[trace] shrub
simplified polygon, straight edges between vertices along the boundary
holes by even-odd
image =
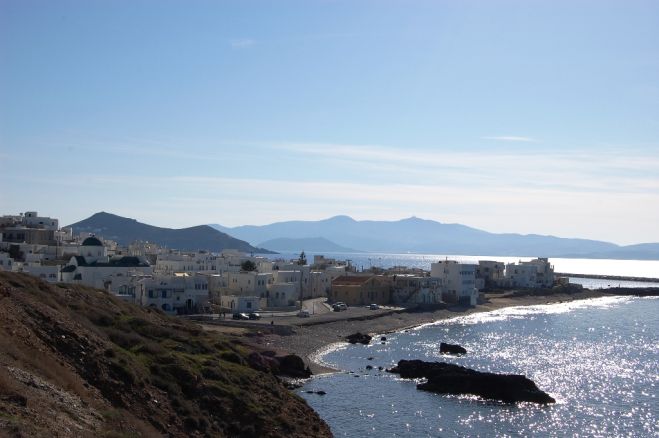
[[[128,350],[141,343],[143,339],[135,333],[127,332],[111,328],[107,330],[108,335],[111,341],[119,346],[124,349]]]
[[[236,353],[232,351],[225,351],[221,353],[220,354],[220,358],[224,360],[232,363],[239,364],[243,365],[245,362],[241,356],[240,356]]]

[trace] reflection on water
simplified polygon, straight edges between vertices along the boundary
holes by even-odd
[[[330,425],[336,436],[659,436],[659,403],[657,399],[659,380],[659,298],[606,297],[597,299],[552,305],[516,307],[458,317],[405,332],[389,334],[386,345],[375,343],[369,346],[337,344],[321,354],[322,361],[344,372],[312,379],[304,389],[326,390],[326,397],[302,394]],[[378,366],[389,367],[401,359],[443,360],[486,371],[525,374],[558,400],[557,405],[539,406],[531,404],[509,405],[466,397],[438,395],[415,390],[415,383],[378,370]],[[439,342],[459,343],[468,349],[468,356],[455,358],[439,355]],[[375,366],[375,370],[366,370],[367,365]]]

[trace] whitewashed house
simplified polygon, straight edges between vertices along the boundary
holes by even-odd
[[[160,309],[169,314],[179,314],[200,313],[209,307],[208,277],[199,275],[190,275],[183,273],[170,276],[155,276],[140,280],[140,286],[136,294],[136,302],[145,307],[154,307]]]
[[[547,258],[537,258],[530,261],[506,264],[505,277],[505,285],[509,287],[532,288],[545,288],[552,287],[554,282],[554,269]]]
[[[270,288],[267,302],[269,307],[291,307],[296,305],[300,298],[299,289],[295,283],[274,283]]]
[[[444,260],[431,264],[431,277],[437,278],[441,280],[443,288],[443,292],[442,297],[445,302],[456,302],[467,305],[473,306],[477,304],[478,298],[478,291],[475,287],[475,279],[476,265],[472,264],[461,263],[453,260]]]
[[[260,305],[261,301],[260,297],[252,296],[223,295],[221,298],[221,306],[224,308],[228,308],[233,313],[243,313],[258,312],[261,306]]]
[[[107,251],[101,241],[95,237],[85,239],[79,249],[80,255],[72,257],[68,263],[60,272],[62,281],[68,283],[76,283],[108,290],[116,293],[112,285],[112,278],[138,274],[147,275],[152,273],[152,269],[148,262],[142,257],[124,256],[107,257]]]
[[[257,296],[266,298],[269,286],[274,282],[272,273],[262,273],[254,271],[243,271],[241,272],[228,272],[223,275],[226,277],[226,286],[228,290],[228,294],[236,295]]]
[[[60,272],[63,266],[59,265],[43,265],[38,262],[33,262],[31,263],[20,263],[20,272],[23,272],[39,278],[45,281],[52,283],[56,283],[61,281],[61,276]]]
[[[399,304],[409,304],[432,305],[443,303],[442,296],[442,279],[408,274],[397,274],[392,277],[392,302]]]
[[[0,271],[12,271],[14,262],[7,252],[0,252]]]
[[[476,287],[481,290],[484,287],[495,287],[502,284],[505,278],[505,263],[496,261],[486,260],[479,260],[478,264],[476,267],[476,280],[482,280],[482,287]]]

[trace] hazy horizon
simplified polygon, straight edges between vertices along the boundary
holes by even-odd
[[[102,210],[157,226],[175,228],[211,223],[234,226],[347,215],[357,220],[396,220],[413,216],[445,223],[457,223],[495,233],[537,234],[600,240],[624,245],[659,241],[659,3],[651,1],[561,1],[521,2],[510,0],[462,2],[395,1],[163,2],[152,0],[117,2],[7,0],[0,3],[0,180],[0,204],[4,215],[32,209],[68,225]]]

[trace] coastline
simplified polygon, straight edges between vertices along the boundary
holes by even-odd
[[[374,318],[355,320],[341,320],[312,325],[292,325],[292,333],[284,335],[265,333],[249,341],[259,347],[301,356],[314,375],[329,373],[338,371],[316,361],[315,357],[325,349],[336,343],[344,342],[347,335],[357,332],[379,335],[412,328],[424,324],[480,312],[486,312],[508,307],[548,304],[603,297],[613,295],[602,291],[588,289],[574,293],[561,293],[542,295],[487,294],[484,303],[471,307],[454,306],[446,309],[431,311],[411,311],[389,314]]]

